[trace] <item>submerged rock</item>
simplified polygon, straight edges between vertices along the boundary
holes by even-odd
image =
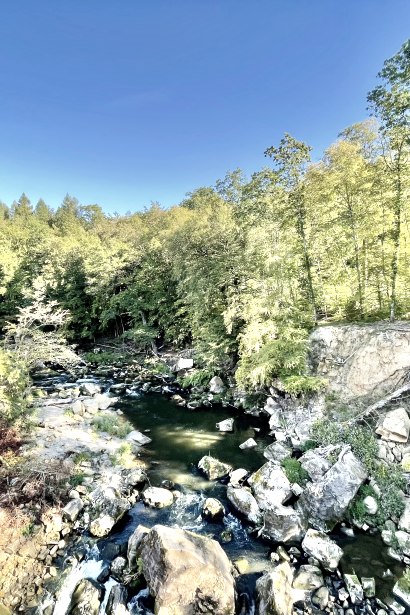
[[[306,534],[302,542],[302,548],[308,555],[314,558],[326,569],[330,571],[336,570],[343,553],[342,549],[331,539],[324,533],[313,529],[309,529]]]
[[[338,461],[324,474],[322,479],[314,483],[309,483],[298,501],[298,508],[311,525],[325,531],[332,530],[336,523],[342,519],[345,512],[362,484],[367,477],[367,472],[363,465],[354,455],[349,448],[339,455]]]
[[[231,565],[221,546],[214,540],[181,529],[155,525],[142,541],[139,551],[144,575],[151,593],[155,598],[155,612],[186,615],[210,612],[226,615],[233,615],[235,611],[235,599],[234,580],[231,573]]]
[[[222,478],[228,475],[232,470],[232,466],[222,462],[217,459],[210,456],[205,456],[201,458],[198,464],[198,468],[203,471],[209,480],[214,480]]]

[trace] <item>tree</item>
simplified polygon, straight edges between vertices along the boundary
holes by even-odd
[[[381,132],[387,143],[389,149],[385,153],[386,168],[391,178],[394,195],[392,205],[394,217],[392,231],[393,253],[391,262],[390,317],[391,322],[395,319],[397,310],[397,283],[401,238],[401,229],[404,209],[406,201],[406,189],[404,185],[404,179],[408,170],[410,138],[410,40],[407,40],[396,55],[385,61],[383,68],[377,75],[382,82],[370,92],[367,98],[371,112],[381,121]]]
[[[33,212],[31,203],[27,196],[23,193],[17,202],[13,202],[11,209],[11,213],[12,217],[21,219],[22,220],[27,220],[31,216]]]
[[[308,224],[305,197],[304,177],[307,165],[310,160],[310,152],[312,148],[306,144],[297,140],[286,132],[278,147],[271,146],[265,151],[265,155],[273,160],[277,171],[278,177],[287,193],[288,214],[294,222],[300,241],[308,297],[312,311],[313,322],[317,323],[317,310],[315,290],[313,284],[312,261],[309,246],[308,232],[307,228]]]

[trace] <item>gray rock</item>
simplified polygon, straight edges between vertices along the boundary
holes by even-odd
[[[343,578],[350,596],[351,601],[354,605],[361,604],[364,598],[363,588],[358,578],[355,574],[344,574]]]
[[[408,441],[410,430],[410,419],[406,410],[402,406],[388,412],[376,430],[376,433],[380,435],[382,439],[391,441],[404,443]]]
[[[110,571],[111,569],[111,574],[116,581],[121,581],[125,570],[127,565],[127,561],[124,557],[120,556],[118,556],[111,562]]]
[[[336,523],[342,519],[345,512],[362,484],[367,477],[367,473],[363,465],[348,448],[340,453],[338,461],[329,469],[320,481],[308,484],[298,503],[299,508],[310,524],[325,531],[333,529]]]
[[[367,513],[371,515],[375,515],[377,513],[378,509],[378,504],[375,498],[374,497],[369,495],[364,498],[363,503],[364,508]]]
[[[410,497],[404,497],[405,507],[398,524],[400,530],[403,530],[407,532],[410,532]]]
[[[253,524],[258,525],[262,522],[262,514],[257,502],[250,491],[250,490],[244,487],[236,488],[231,485],[228,485],[227,490],[227,496],[228,500],[236,511],[243,515],[247,520]]]
[[[137,562],[138,556],[139,548],[144,538],[149,532],[150,530],[146,527],[142,525],[138,525],[128,540],[127,555],[129,569],[132,571],[137,568],[138,564]]]
[[[246,449],[254,448],[257,446],[257,442],[252,438],[250,438],[246,440],[246,441],[239,445],[239,448],[243,450]]]
[[[397,581],[393,588],[393,594],[398,598],[403,601],[406,607],[410,607],[410,590],[409,585],[406,579],[403,577]]]
[[[99,410],[105,410],[116,403],[119,399],[116,397],[111,397],[107,394],[105,394],[97,393],[94,398],[97,401]]]
[[[235,613],[235,591],[230,562],[219,543],[207,537],[198,535],[181,529],[155,525],[142,541],[139,552],[142,564],[143,573],[151,593],[155,598],[155,613],[197,613],[210,612],[231,615]]]
[[[324,533],[313,529],[309,529],[306,534],[302,542],[302,547],[305,552],[317,560],[326,569],[330,571],[336,570],[343,553],[342,549],[331,539]]]
[[[152,507],[157,508],[162,508],[170,506],[173,504],[174,498],[173,493],[167,489],[162,488],[158,487],[149,487],[143,492],[142,496],[144,503]]]
[[[303,469],[307,472],[311,480],[314,482],[320,481],[324,475],[330,468],[331,464],[326,458],[326,449],[319,448],[308,451],[301,456],[299,460]]]
[[[125,485],[128,487],[133,487],[144,484],[147,480],[147,476],[145,472],[142,468],[134,468],[136,469],[129,470],[124,478]]]
[[[210,392],[214,394],[222,394],[225,390],[225,386],[221,378],[217,376],[214,376],[210,381],[208,387]]]
[[[263,453],[264,457],[269,460],[279,465],[280,465],[283,460],[290,457],[292,453],[291,449],[279,442],[274,442],[266,447]]]
[[[176,366],[176,371],[178,371],[188,369],[192,369],[194,365],[194,360],[191,358],[182,358],[182,357],[178,359]]]
[[[279,504],[265,511],[264,516],[264,524],[261,533],[263,537],[274,541],[286,543],[291,542],[300,542],[304,535],[306,528],[303,520],[295,509],[290,506],[284,506]]]
[[[205,456],[201,458],[198,464],[198,468],[203,471],[209,480],[216,480],[224,477],[228,475],[232,471],[232,467],[228,464],[223,463],[217,459],[210,456]]]
[[[137,430],[133,430],[127,435],[126,440],[129,441],[133,442],[141,446],[148,444],[152,442],[152,439],[147,436],[139,431]]]
[[[248,478],[248,482],[251,486],[252,490],[260,508],[264,510],[283,504],[289,499],[292,493],[289,480],[281,467],[270,461],[269,461],[260,468]]]
[[[84,406],[84,410],[90,414],[95,414],[97,413],[99,409],[98,400],[94,398],[87,398],[82,400],[83,406]]]
[[[104,589],[100,584],[95,581],[88,579],[82,579],[77,585],[72,595],[70,606],[68,612],[69,615],[98,615],[101,601],[103,595]]]
[[[318,609],[323,610],[327,607],[329,600],[329,590],[327,587],[323,586],[313,593],[311,600],[313,605]]]
[[[216,422],[216,427],[219,431],[224,432],[233,432],[234,418],[228,418],[224,420],[217,423]]]
[[[90,530],[91,534],[98,537],[102,537],[108,535],[115,523],[119,521],[130,508],[129,502],[125,499],[120,497],[119,493],[115,488],[105,485],[101,485],[89,494],[89,499],[93,516],[96,515],[90,526]]]
[[[288,562],[281,562],[270,572],[266,573],[256,581],[256,600],[257,606],[256,611],[256,615],[292,615],[294,600],[294,594],[292,586],[294,574],[293,569]]]
[[[240,468],[239,469],[233,470],[230,474],[230,484],[235,487],[239,487],[244,480],[248,475],[248,471],[244,469]]]
[[[129,615],[129,611],[127,607],[127,603],[128,593],[126,588],[122,585],[115,585],[111,588],[105,611],[106,615]]]
[[[372,576],[372,578],[366,577],[362,577],[361,579],[361,583],[365,597],[370,598],[374,597],[376,592],[376,587],[375,580]]]
[[[89,382],[85,382],[87,383],[82,383],[80,387],[80,391],[82,395],[87,395],[91,396],[96,395],[96,394],[101,392],[101,387],[95,383]]]
[[[305,591],[311,591],[316,589],[322,586],[324,582],[322,573],[318,567],[309,565],[301,565],[294,578],[293,583],[293,588],[297,589],[301,589]]]
[[[66,506],[64,507],[62,511],[64,518],[71,522],[75,522],[79,514],[82,510],[84,506],[83,501],[79,498],[74,498],[68,502]]]
[[[211,519],[215,519],[223,517],[225,513],[224,507],[218,499],[214,498],[207,498],[203,504],[202,509],[202,513],[206,518]]]
[[[398,530],[400,531],[395,532],[395,538],[399,545],[400,549],[406,556],[410,556],[410,533],[408,533],[402,530]]]
[[[71,406],[71,408],[74,414],[82,416],[84,413],[85,408],[81,400],[76,400]]]

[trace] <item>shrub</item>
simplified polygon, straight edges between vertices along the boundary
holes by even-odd
[[[18,358],[13,352],[0,349],[0,427],[5,427],[25,419],[28,413],[28,406],[26,398],[29,384],[29,380],[28,371],[24,362]]]
[[[118,421],[117,417],[109,415],[97,415],[93,420],[93,425],[96,430],[101,431],[120,438],[124,438],[132,429],[130,425],[126,422],[120,419],[121,422]]]
[[[308,481],[309,477],[308,473],[303,469],[299,460],[295,458],[285,458],[281,464],[288,479],[292,483],[297,483],[300,485],[304,485]]]

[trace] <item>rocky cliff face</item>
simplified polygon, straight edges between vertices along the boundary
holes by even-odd
[[[398,322],[392,323],[382,322],[368,325],[340,325],[319,327],[310,335],[311,349],[311,362],[313,371],[328,381],[328,390],[335,393],[345,402],[355,398],[379,398],[402,384],[410,370],[410,322]]]

